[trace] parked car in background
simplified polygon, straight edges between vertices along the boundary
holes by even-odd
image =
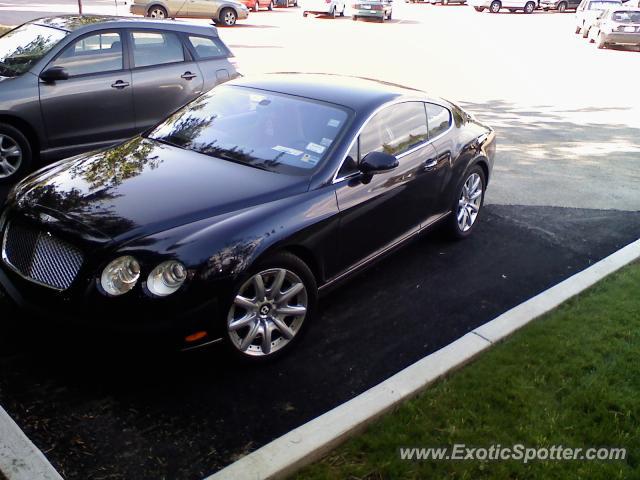
[[[321,14],[328,15],[332,17],[340,16],[344,16],[346,8],[345,0],[302,0],[303,17],[307,17],[310,14]]]
[[[198,98],[147,133],[115,147],[51,166],[32,175],[11,191],[0,217],[0,234],[4,239],[0,273],[0,283],[13,302],[37,316],[53,317],[88,332],[99,328],[116,330],[129,339],[134,332],[167,332],[177,348],[189,349],[223,340],[234,354],[248,361],[259,361],[286,353],[296,342],[305,328],[316,320],[319,293],[440,223],[456,239],[470,237],[480,222],[485,192],[492,173],[496,144],[494,131],[454,104],[419,91],[370,80],[328,75],[279,74],[231,81]]]
[[[622,5],[621,0],[582,0],[576,11],[576,23],[575,34],[582,34],[583,38],[587,38],[592,24],[603,11],[609,8],[614,8]]]
[[[353,10],[352,15],[352,20],[356,21],[360,18],[372,18],[377,19],[381,22],[392,19],[392,0],[361,0],[352,5]]]
[[[569,9],[576,9],[579,5],[581,0],[540,0],[539,7],[546,11],[551,10],[556,10],[561,13],[566,11]]]
[[[468,0],[468,5],[472,6],[477,12],[482,12],[486,9],[493,13],[498,13],[502,8],[507,9],[511,12],[515,12],[520,10],[528,14],[532,13],[537,8],[537,3],[532,0]]]
[[[279,7],[283,7],[287,8],[291,6],[296,7],[298,6],[298,0],[277,0],[275,5]]]
[[[215,86],[238,75],[232,54],[218,36],[215,27],[139,18],[87,16],[45,17],[26,23],[6,33],[0,39],[0,182],[13,181],[29,171],[38,160],[54,160],[121,141],[147,129],[171,113]]]
[[[262,8],[267,10],[272,11],[275,5],[273,0],[240,0],[246,7],[255,12],[259,11]]]
[[[604,11],[594,22],[589,31],[589,38],[591,42],[595,42],[600,49],[615,45],[636,46],[640,46],[640,9],[636,8],[627,8],[623,9],[617,8]]]
[[[435,5],[439,3],[443,5],[455,4],[464,5],[467,3],[467,0],[431,0],[428,2],[432,5]]]
[[[247,6],[239,1],[233,0],[134,0],[130,7],[130,12],[135,15],[142,15],[158,19],[173,18],[208,18],[213,19],[214,23],[226,26],[233,26],[239,20],[248,18],[249,10]]]

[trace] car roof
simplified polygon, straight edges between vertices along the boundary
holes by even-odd
[[[217,36],[217,30],[214,26],[200,25],[181,21],[171,20],[159,20],[151,18],[141,17],[127,17],[92,15],[61,15],[35,19],[27,23],[50,27],[70,32],[85,30],[89,31],[103,28],[107,26],[111,28],[139,27],[156,28],[164,30],[172,30],[211,36]]]
[[[259,76],[244,77],[228,82],[228,84],[293,95],[335,104],[347,107],[357,111],[377,106],[404,96],[409,97],[426,99],[426,94],[419,90],[387,82],[367,78],[323,73],[312,73],[285,72],[279,73],[264,74]]]

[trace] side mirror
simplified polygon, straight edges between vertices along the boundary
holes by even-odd
[[[40,74],[39,78],[43,81],[47,83],[52,83],[56,81],[63,80],[67,80],[69,77],[68,72],[62,67],[51,67]]]
[[[375,151],[367,154],[362,160],[360,164],[360,170],[365,174],[373,175],[395,169],[399,163],[395,156],[382,152],[375,152]]]

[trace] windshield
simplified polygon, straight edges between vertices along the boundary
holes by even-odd
[[[39,60],[68,34],[68,32],[56,29],[33,24],[27,24],[8,32],[0,38],[0,76],[17,76],[27,71]]]
[[[595,2],[590,2],[589,6],[589,10],[597,10],[602,11],[613,6],[617,5],[621,5],[621,1],[593,1]]]
[[[241,87],[222,86],[196,100],[172,116],[150,133],[149,137],[185,149],[275,172],[297,175],[308,175],[323,161],[347,121],[348,113],[340,107],[297,97]]]
[[[612,14],[612,20],[619,23],[640,24],[640,11],[617,11]]]

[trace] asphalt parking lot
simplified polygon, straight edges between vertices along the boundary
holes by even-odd
[[[517,304],[577,272],[640,236],[640,146],[640,99],[628,80],[638,69],[638,51],[599,50],[573,34],[572,14],[478,14],[469,7],[398,4],[392,22],[381,24],[344,19],[306,18],[295,8],[256,13],[234,28],[221,29],[221,36],[234,51],[245,74],[273,71],[325,71],[373,77],[422,88],[459,102],[498,130],[498,153],[483,220],[473,238],[451,244],[436,231],[382,261],[366,275],[359,276],[324,299],[321,316],[291,356],[258,369],[232,363],[218,350],[182,355],[125,349],[80,331],[70,339],[34,330],[22,315],[3,310],[0,332],[0,403],[64,476],[69,479],[164,478],[201,478],[284,433],[347,400]],[[611,72],[621,72],[618,82]]]

